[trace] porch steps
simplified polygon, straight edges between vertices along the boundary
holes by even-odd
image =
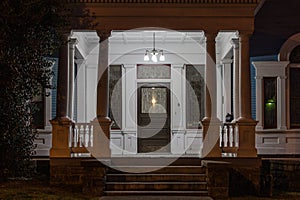
[[[201,162],[192,163],[190,160],[188,165],[180,165],[182,164],[186,164],[182,159],[166,167],[152,166],[119,166],[116,168],[111,168],[107,169],[106,178],[105,194],[108,196],[142,195],[165,196],[208,196],[206,177],[206,169],[200,165],[197,165]]]

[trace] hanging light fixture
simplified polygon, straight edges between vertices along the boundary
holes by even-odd
[[[163,53],[163,50],[161,50],[155,49],[155,31],[153,34],[153,49],[151,50],[146,50],[144,57],[144,61],[150,61],[150,57],[151,55],[151,60],[156,63],[157,61],[158,63],[158,55],[159,57],[159,61],[165,61],[165,57]]]

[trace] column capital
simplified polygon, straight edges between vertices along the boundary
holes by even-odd
[[[126,68],[124,69],[129,68],[135,68],[136,65],[134,64],[123,64],[123,68]]]
[[[172,67],[175,68],[184,68],[184,65],[182,64],[172,64]]]
[[[83,59],[77,59],[79,58],[75,59],[75,63],[80,66],[80,65],[85,64],[87,60]]]
[[[255,76],[256,81],[257,80],[259,80],[263,79],[263,76]]]
[[[109,30],[110,31],[106,30],[100,30],[98,31],[97,32],[97,33],[100,38],[99,42],[101,43],[102,42],[108,39],[111,35],[111,31]]]
[[[238,49],[239,47],[239,38],[233,38],[230,42],[234,49]]]
[[[279,76],[278,78],[282,80],[288,79],[287,78],[287,76]]]
[[[76,45],[77,45],[79,41],[78,42],[77,38],[70,38],[69,37],[68,42],[70,46],[70,48],[74,48],[75,46]]]
[[[233,60],[231,59],[223,59],[222,61],[221,59],[221,64],[229,64],[233,63]]]

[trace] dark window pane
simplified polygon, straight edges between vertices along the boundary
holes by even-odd
[[[205,94],[204,70],[204,66],[196,65],[198,66],[188,65],[186,67],[186,127],[191,129],[198,128],[201,126],[200,121],[204,118]]]
[[[277,82],[275,77],[270,77],[266,78],[266,76],[263,80],[264,86],[264,127],[265,129],[272,128],[277,128],[277,86],[276,88]]]
[[[291,53],[290,56],[290,62],[293,63],[300,63],[300,44],[299,46],[295,47]]]
[[[300,126],[300,68],[290,68],[290,124],[292,128],[299,128]]]
[[[109,116],[112,120],[112,124],[111,128],[114,129],[121,129],[122,127],[122,83],[121,79],[122,73],[122,66],[120,65],[111,65],[109,71]]]
[[[35,109],[33,113],[33,127],[36,128],[40,129],[44,129],[44,101],[36,101],[38,102],[33,102],[34,106],[35,104]]]

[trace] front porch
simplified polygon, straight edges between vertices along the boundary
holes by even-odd
[[[200,193],[217,198],[228,198],[231,187],[228,177],[237,177],[233,180],[249,183],[250,191],[259,192],[260,170],[261,163],[255,147],[255,127],[257,122],[251,118],[250,83],[249,39],[254,27],[254,13],[260,1],[256,0],[226,1],[198,1],[189,2],[182,1],[161,1],[162,7],[155,7],[147,1],[110,3],[92,3],[88,1],[84,2],[85,9],[95,14],[94,20],[97,25],[92,27],[84,25],[81,29],[92,31],[91,35],[96,36],[101,44],[98,44],[92,39],[93,49],[98,48],[93,54],[98,56],[89,63],[90,74],[96,74],[93,79],[96,96],[93,101],[96,105],[93,110],[95,114],[92,119],[86,117],[84,123],[75,123],[74,116],[74,84],[75,58],[79,57],[84,60],[84,54],[75,48],[82,44],[77,30],[66,30],[59,55],[56,116],[52,121],[52,146],[50,152],[51,183],[78,186],[84,191],[100,196],[115,193],[129,194],[136,190],[141,194],[154,193],[167,195],[189,193],[192,197]],[[140,40],[147,48],[147,34],[161,32],[161,48],[168,53],[165,60],[150,64],[141,59],[145,49],[129,51],[138,37],[145,36]],[[108,181],[112,173],[123,174],[125,169],[132,173],[151,173],[141,185],[133,184],[137,179],[131,182],[119,183],[119,179],[112,182]],[[196,95],[195,101],[188,102],[193,96],[189,94],[186,86],[187,68],[200,65],[200,71],[203,81],[191,87]],[[110,95],[110,71],[115,64],[121,66],[122,97]],[[181,175],[173,180],[163,181],[155,181],[155,174],[159,174],[159,178],[170,177],[175,174],[182,174],[186,177],[197,174],[206,180],[193,181],[187,178],[180,182]],[[167,118],[159,131],[157,125],[145,128],[144,119],[148,120],[148,114],[158,118],[149,118],[159,124],[162,115]],[[117,102],[122,108],[116,112],[122,114],[119,122],[117,116],[110,113],[111,101],[119,98]],[[183,43],[189,39],[188,34],[195,32],[197,48],[191,48],[191,43]],[[152,142],[141,135],[150,130],[150,136],[154,130],[165,134],[158,137],[151,135]],[[168,49],[164,42],[168,39],[168,34],[175,37],[172,49]],[[150,112],[151,102],[154,107],[157,102],[165,107],[158,112]],[[82,5],[81,1],[70,1],[68,5],[78,10]],[[152,146],[146,150],[139,150],[143,141],[150,142]],[[224,114],[228,112],[234,115],[233,122],[226,122]],[[160,146],[153,148],[159,141],[160,137],[168,142]],[[147,101],[138,97],[144,87]],[[149,66],[144,74],[139,74],[143,66]],[[167,151],[163,153],[155,151],[166,146]],[[132,29],[145,26],[165,28],[156,28]],[[122,41],[118,43],[113,42],[114,36]],[[164,89],[165,98],[158,97]],[[199,115],[189,118],[193,113],[199,111]],[[226,61],[228,57],[233,57],[231,63]],[[201,80],[194,77],[191,81],[197,82]],[[118,31],[118,36],[113,35],[117,29],[124,31]],[[116,122],[118,129],[112,129]],[[80,16],[80,13],[73,13],[76,17]],[[85,93],[81,97],[91,97]],[[152,93],[152,99],[146,95]],[[197,72],[189,72],[191,76]],[[154,96],[154,90],[159,91]],[[111,52],[110,47],[116,48]],[[85,61],[76,63],[81,65]],[[149,76],[148,69],[152,70]],[[222,78],[218,76],[220,71]],[[201,87],[201,91],[195,91]],[[166,103],[160,103],[167,99]],[[162,73],[152,73],[158,71]]]

